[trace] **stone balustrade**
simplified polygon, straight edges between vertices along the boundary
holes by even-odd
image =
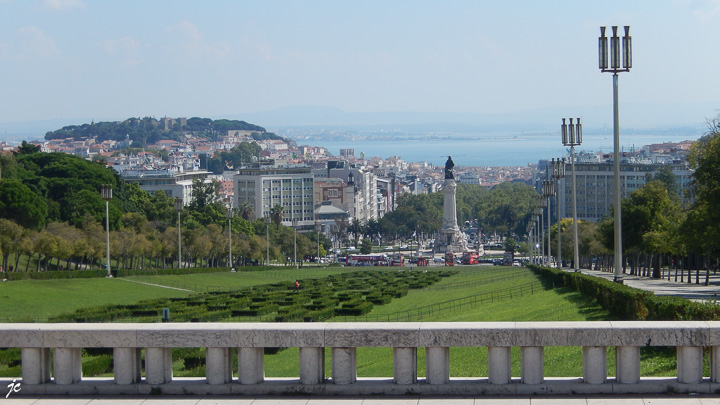
[[[39,395],[58,394],[86,395],[141,394],[155,393],[172,394],[316,394],[333,395],[402,394],[451,395],[651,393],[680,392],[714,393],[720,390],[720,322],[687,321],[683,322],[526,322],[410,323],[234,323],[0,324],[0,347],[21,348],[22,376],[22,393]],[[544,376],[544,349],[551,346],[582,346],[583,376],[549,377]],[[669,346],[677,348],[677,373],[675,377],[653,378],[640,376],[640,349],[644,346]],[[357,347],[388,347],[393,349],[393,378],[358,378],[356,367]],[[488,369],[486,375],[469,378],[450,377],[450,351],[457,347],[487,347]],[[264,378],[264,347],[299,347],[299,375],[295,378]],[[173,348],[206,348],[206,376],[202,378],[173,378],[171,352]],[[112,378],[82,378],[82,348],[113,348],[114,369]],[[521,348],[520,376],[511,376],[511,347]],[[616,376],[608,377],[607,346],[616,348]],[[417,351],[424,348],[426,361],[425,378],[418,378]],[[703,377],[703,352],[709,348],[710,377]],[[325,376],[325,348],[330,348],[331,362],[330,379]],[[232,348],[237,348],[238,370],[233,369]]]

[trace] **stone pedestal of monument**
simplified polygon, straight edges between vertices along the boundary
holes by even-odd
[[[457,186],[454,178],[446,178],[443,184],[444,201],[443,208],[443,223],[440,234],[440,241],[436,240],[435,247],[436,252],[444,253],[449,252],[460,254],[468,250],[465,235],[460,229],[457,222],[456,205],[456,190]]]

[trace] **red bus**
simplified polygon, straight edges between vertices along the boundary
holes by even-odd
[[[479,263],[479,256],[477,252],[467,251],[469,252],[465,252],[462,256],[461,259],[462,264],[466,265],[477,264]]]
[[[404,258],[404,254],[400,253],[394,253],[391,259],[390,260],[390,266],[404,266],[404,262],[405,262]]]
[[[388,265],[386,256],[383,254],[355,254],[353,255],[348,255],[346,259],[346,266],[384,266]]]

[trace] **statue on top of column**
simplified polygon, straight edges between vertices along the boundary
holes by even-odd
[[[454,163],[451,157],[452,156],[448,156],[448,160],[446,161],[445,168],[445,179],[454,179],[454,172],[453,167],[454,169]]]

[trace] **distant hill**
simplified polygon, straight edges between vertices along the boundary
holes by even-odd
[[[283,139],[276,135],[267,133],[265,128],[242,121],[222,119],[215,120],[195,117],[187,119],[181,118],[174,119],[170,118],[157,119],[150,117],[143,118],[130,118],[124,121],[104,122],[94,122],[78,125],[69,125],[57,130],[46,132],[45,140],[72,138],[78,140],[85,138],[95,138],[99,141],[109,140],[122,141],[129,140],[134,143],[139,143],[143,145],[155,143],[159,140],[168,139],[183,140],[185,135],[189,133],[196,136],[216,140],[225,135],[231,130],[251,131],[256,139]]]

